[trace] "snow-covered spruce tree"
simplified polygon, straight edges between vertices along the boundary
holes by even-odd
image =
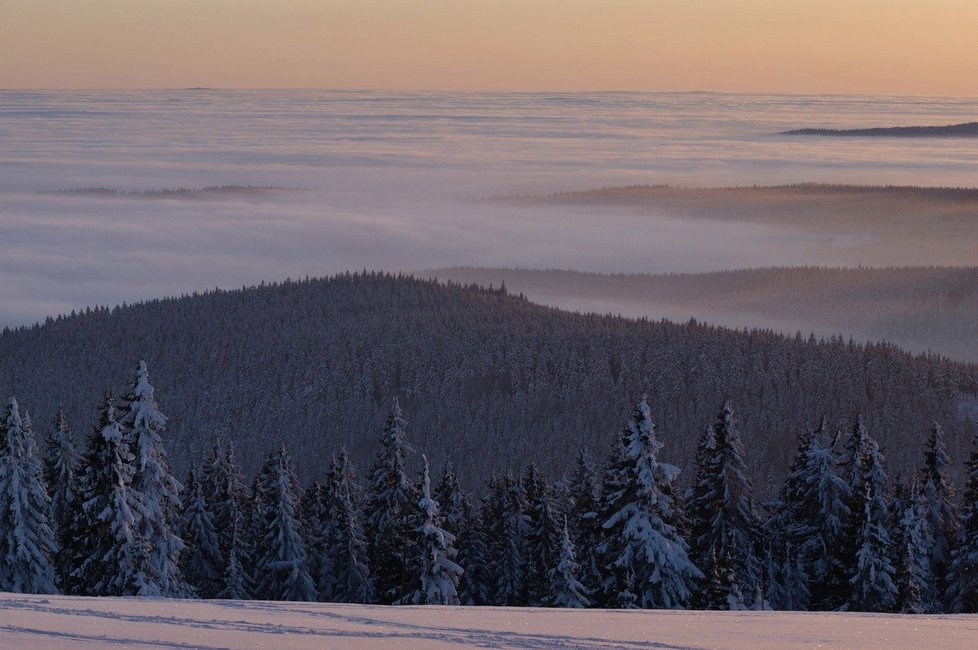
[[[946,595],[950,611],[956,613],[978,613],[978,436],[976,436],[971,453],[965,464],[967,475],[965,488],[960,507],[959,526],[957,541],[952,550],[950,563],[947,573],[948,586]]]
[[[184,545],[178,534],[181,526],[179,519],[181,485],[170,473],[167,463],[167,455],[162,438],[165,430],[166,418],[161,412],[156,401],[145,361],[141,360],[137,364],[136,377],[125,400],[129,406],[120,419],[131,451],[135,454],[132,488],[140,495],[142,506],[138,524],[141,535],[150,546],[150,569],[147,576],[147,589],[154,589],[163,597],[179,597],[189,595],[188,586],[179,569],[179,557]]]
[[[904,508],[893,536],[896,549],[896,578],[897,595],[896,610],[905,613],[939,613],[942,608],[941,601],[937,600],[936,580],[931,565],[931,550],[934,544],[927,516],[928,506],[926,498],[919,490],[915,481],[910,488]]]
[[[439,504],[445,529],[456,535],[457,562],[463,569],[463,573],[459,580],[458,594],[461,604],[470,605],[481,605],[488,604],[490,597],[490,578],[487,564],[487,550],[483,524],[468,495],[463,491],[456,471],[451,462],[445,462],[439,483],[434,492],[435,499]]]
[[[225,554],[226,560],[225,567],[222,578],[222,587],[216,598],[232,600],[245,600],[250,598],[251,590],[251,581],[245,569],[245,556],[242,531],[243,525],[243,517],[240,513],[231,525],[230,544]]]
[[[259,554],[256,592],[260,598],[268,600],[299,601],[313,601],[317,599],[316,591],[308,571],[306,551],[301,532],[301,522],[298,515],[299,496],[296,491],[297,483],[288,453],[284,447],[272,452],[260,478],[262,496],[264,500],[260,529],[262,533]]]
[[[200,478],[204,498],[213,517],[214,526],[222,556],[227,560],[235,522],[239,520],[244,521],[246,517],[244,512],[247,492],[236,458],[236,453],[233,441],[218,439],[213,447],[211,454],[203,466]],[[246,537],[243,527],[239,535],[238,545],[241,552],[247,554],[247,546],[244,542]]]
[[[64,527],[70,516],[70,505],[73,501],[76,478],[80,456],[62,406],[60,404],[54,420],[52,432],[48,438],[45,450],[45,477],[51,499],[52,522],[55,528],[59,530]]]
[[[217,598],[223,587],[223,573],[226,566],[225,558],[220,548],[212,514],[203,492],[203,488],[196,467],[192,466],[189,472],[182,497],[182,536],[186,546],[180,557],[182,573],[197,595],[203,598]]]
[[[570,479],[570,505],[568,515],[568,523],[572,542],[577,553],[576,557],[581,569],[580,577],[585,584],[597,586],[601,580],[594,551],[597,545],[599,536],[598,513],[600,492],[594,462],[588,448],[582,448],[578,455],[574,473]]]
[[[460,580],[459,589],[460,603],[464,605],[489,605],[491,600],[493,578],[492,569],[489,564],[489,554],[486,535],[486,524],[476,509],[467,498],[464,505],[464,524],[459,533],[457,543],[459,552],[458,561],[464,572]]]
[[[679,473],[678,468],[659,462],[658,455],[662,445],[657,438],[648,405],[643,397],[637,406],[618,443],[627,445],[620,455],[625,461],[622,488],[614,500],[617,509],[603,525],[606,531],[605,544],[610,540],[618,540],[615,545],[618,555],[612,559],[606,571],[618,577],[617,583],[624,589],[630,573],[634,582],[633,591],[638,606],[644,608],[684,608],[690,605],[694,583],[704,576],[690,560],[686,543],[669,522],[674,516],[672,499],[666,492],[667,487],[672,487]],[[606,555],[608,548],[598,550]]]
[[[496,578],[493,603],[502,606],[523,606],[527,603],[525,598],[527,566],[526,555],[528,518],[525,512],[525,492],[520,482],[513,477],[512,473],[508,473],[498,486],[498,512],[493,516],[498,516],[498,532],[495,536],[492,564]]]
[[[328,596],[320,589],[319,582],[323,572],[323,561],[328,558],[326,551],[326,533],[330,526],[328,489],[317,481],[313,481],[304,492],[300,504],[300,517],[302,524],[303,539],[306,549],[309,574],[317,588],[317,592],[321,600],[325,600]]]
[[[373,603],[377,599],[369,564],[367,543],[362,524],[363,515],[360,503],[360,491],[357,484],[355,468],[346,451],[342,450],[334,471],[330,472],[328,490],[331,500],[330,520],[333,526],[333,534],[327,534],[328,562],[324,560],[324,570],[331,566],[332,574],[329,578],[332,590],[331,600],[337,602],[360,603]]]
[[[925,502],[925,517],[933,543],[929,550],[930,564],[935,577],[935,591],[933,595],[924,594],[925,599],[932,601],[931,607],[944,604],[944,598],[947,588],[947,576],[951,553],[958,529],[958,517],[954,499],[952,482],[949,476],[950,459],[947,453],[943,428],[935,422],[925,450],[925,459],[921,484],[921,495]]]
[[[370,563],[375,579],[377,597],[383,603],[392,603],[401,600],[411,589],[405,567],[405,548],[409,533],[408,513],[413,510],[414,490],[406,469],[406,460],[409,449],[405,443],[405,423],[398,402],[394,399],[381,438],[381,448],[370,475],[368,490],[368,515],[365,526],[370,547]]]
[[[455,560],[457,552],[454,546],[456,536],[442,528],[442,520],[438,502],[432,498],[427,458],[422,454],[423,468],[421,483],[421,497],[417,506],[423,523],[415,532],[417,541],[415,546],[420,552],[420,583],[411,600],[416,604],[437,605],[459,605],[457,589],[459,580],[463,573],[463,569]]]
[[[57,548],[53,531],[50,526],[51,508],[43,477],[43,463],[37,455],[37,449],[28,419],[21,420],[17,401],[12,396],[6,410],[0,442],[0,590],[19,593],[51,594],[57,591],[54,558]]]
[[[846,608],[852,611],[887,612],[894,608],[897,596],[897,589],[894,581],[895,570],[892,564],[892,543],[887,526],[887,506],[885,493],[887,480],[883,467],[883,457],[875,440],[864,432],[857,468],[858,489],[863,492],[862,503],[863,509],[857,541],[858,545],[855,558],[855,570],[850,580],[852,591]]]
[[[115,409],[111,397],[107,397],[101,410],[100,421],[89,437],[87,450],[82,460],[78,491],[79,509],[73,519],[72,550],[74,559],[71,577],[74,592],[83,595],[106,596],[158,596],[156,583],[147,579],[151,571],[149,545],[142,536],[138,523],[142,515],[142,497],[131,485],[135,459],[115,418]]]
[[[839,553],[846,545],[843,538],[850,515],[846,503],[849,498],[849,487],[836,473],[831,449],[823,445],[828,444],[824,423],[818,430],[802,437],[799,448],[788,475],[782,497],[784,507],[782,512],[785,544],[794,550],[796,557],[784,559],[792,563],[791,572],[793,580],[798,581],[802,575],[811,583],[810,600],[802,600],[800,585],[792,589],[792,608],[811,609],[836,609],[845,602],[849,591],[847,568],[849,562]]]
[[[592,550],[600,579],[596,593],[597,599],[596,606],[606,608],[628,608],[635,607],[634,578],[629,571],[609,570],[624,551],[624,539],[611,535],[603,525],[622,508],[621,499],[625,496],[629,478],[629,460],[626,452],[628,448],[628,429],[624,427],[614,445],[613,444],[603,470],[598,509],[596,513],[595,546]],[[626,596],[625,601],[621,600],[622,595]]]
[[[561,548],[561,535],[563,514],[558,511],[554,494],[554,488],[546,477],[535,464],[531,463],[524,481],[526,495],[528,523],[527,536],[527,562],[526,599],[530,606],[542,605],[549,592],[550,573],[559,556]]]
[[[549,589],[544,604],[554,607],[569,608],[583,608],[589,606],[590,602],[587,596],[589,590],[579,581],[580,567],[577,561],[574,545],[569,532],[569,526],[565,517],[562,529],[560,551],[556,564],[551,569],[549,576]]]
[[[737,583],[742,589],[753,590],[761,581],[761,565],[757,549],[759,537],[758,522],[753,503],[753,486],[747,472],[743,448],[730,403],[725,402],[711,431],[707,430],[697,452],[697,472],[688,506],[688,514],[691,524],[690,546],[694,560],[703,563],[712,555],[722,561],[729,556]]]
[[[766,577],[767,581],[767,600],[774,609],[789,611],[798,611],[808,609],[811,601],[810,582],[802,556],[791,544],[783,539],[777,541],[784,544],[784,550],[774,553],[769,563]]]

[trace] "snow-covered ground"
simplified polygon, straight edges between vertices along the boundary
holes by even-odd
[[[828,613],[631,611],[440,607],[395,607],[247,601],[196,601],[26,596],[0,593],[0,649],[85,648],[318,648],[446,648],[450,647],[603,649],[610,648],[723,648],[752,650],[827,647],[972,649],[978,644],[978,616],[910,616]]]

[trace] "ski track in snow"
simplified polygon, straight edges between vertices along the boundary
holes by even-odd
[[[440,648],[465,647],[513,649],[536,648],[579,648],[585,650],[645,648],[666,650],[724,648],[751,650],[824,647],[867,648],[973,648],[978,637],[978,615],[913,616],[823,613],[747,612],[699,612],[440,607],[400,607],[247,601],[202,601],[93,598],[0,594],[0,648],[196,648],[214,650],[245,648]]]

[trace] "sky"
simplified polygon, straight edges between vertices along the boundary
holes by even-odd
[[[533,0],[0,0],[0,88],[177,88],[203,86],[221,88],[361,88],[415,90],[595,91],[602,90],[854,93],[960,96],[977,96],[978,54],[975,45],[978,3],[972,0]]]

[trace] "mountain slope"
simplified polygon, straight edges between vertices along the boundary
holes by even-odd
[[[978,267],[825,268],[819,267],[764,268],[689,274],[605,274],[570,271],[460,267],[425,271],[418,275],[487,286],[504,282],[511,292],[523,293],[536,302],[566,309],[683,321],[693,318],[728,327],[765,327],[792,334],[798,331],[824,336],[837,334],[863,341],[887,340],[915,352],[930,351],[968,362],[978,362]]]
[[[780,476],[799,433],[823,413],[840,425],[860,410],[900,471],[916,466],[921,441],[935,418],[948,426],[951,449],[960,452],[971,433],[971,424],[955,422],[959,390],[974,390],[976,369],[936,358],[914,357],[888,345],[859,346],[836,340],[823,343],[760,331],[738,332],[691,323],[682,325],[562,312],[494,291],[374,274],[344,276],[206,293],[72,315],[0,335],[0,392],[14,393],[31,412],[38,430],[45,430],[61,400],[77,432],[87,431],[106,386],[118,395],[131,378],[137,358],[146,358],[163,412],[169,415],[169,447],[178,471],[202,455],[216,434],[230,435],[237,441],[247,470],[253,470],[266,450],[285,442],[295,450],[304,479],[322,473],[329,454],[345,444],[360,464],[373,454],[388,400],[398,395],[409,421],[409,441],[436,463],[451,455],[472,483],[498,468],[536,460],[553,473],[565,471],[580,444],[588,444],[600,453],[638,396],[647,390],[671,461],[686,465],[696,439],[723,399],[733,399],[757,476]]]

